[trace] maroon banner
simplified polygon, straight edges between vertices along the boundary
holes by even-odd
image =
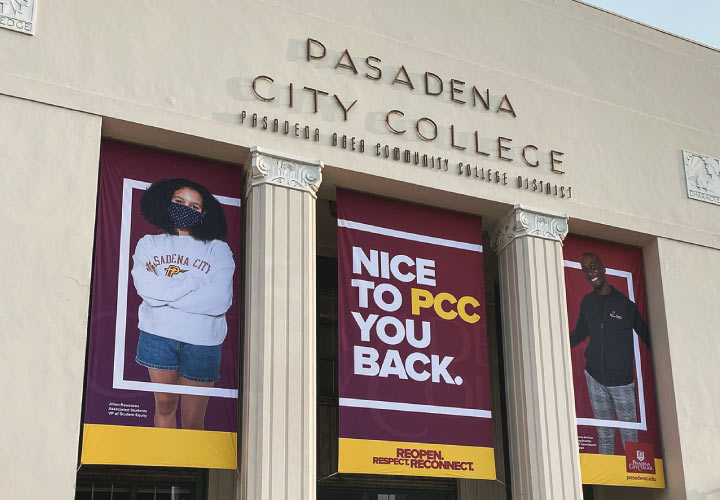
[[[339,471],[372,473],[495,478],[484,294],[481,218],[338,189],[339,327]]]
[[[652,344],[647,319],[642,249],[570,235],[565,241],[563,247],[571,350],[582,477],[584,483],[635,486],[664,487],[664,480],[651,353]]]
[[[238,300],[242,226],[240,203],[242,176],[240,167],[104,140],[102,144],[84,418],[82,463],[133,464],[232,468],[236,466],[239,306]]]

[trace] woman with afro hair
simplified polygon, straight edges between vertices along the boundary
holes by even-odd
[[[189,180],[176,178],[154,182],[141,197],[141,211],[146,220],[161,230],[163,234],[149,234],[139,240],[133,258],[132,278],[138,294],[142,299],[138,314],[140,335],[137,348],[136,362],[147,368],[152,383],[212,387],[219,378],[222,345],[227,333],[225,314],[232,302],[232,287],[235,264],[230,248],[222,239],[227,235],[226,220],[220,204],[204,186]],[[180,403],[182,429],[203,429],[208,396],[155,392],[155,427],[177,428],[176,411]]]

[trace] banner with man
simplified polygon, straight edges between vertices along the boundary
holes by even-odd
[[[339,331],[339,472],[495,479],[483,276],[482,229],[480,217],[395,201],[338,189]]]
[[[664,480],[651,355],[652,341],[647,319],[642,257],[642,249],[568,235],[563,249],[572,360],[581,468],[583,483],[663,488]]]

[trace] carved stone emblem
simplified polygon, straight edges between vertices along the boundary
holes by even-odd
[[[516,238],[524,236],[530,236],[562,242],[568,231],[567,215],[563,214],[558,214],[534,209],[520,205],[515,205],[512,211],[501,220],[490,243],[497,254],[501,252]]]
[[[687,193],[689,198],[715,204],[720,206],[720,161],[719,159],[686,151],[683,151],[683,157],[686,179]]]
[[[289,156],[257,147],[253,147],[247,163],[248,177],[247,188],[248,192],[252,187],[262,184],[272,184],[289,188],[305,191],[316,197],[316,193],[322,180],[322,173],[323,163],[316,160],[307,160]]]
[[[37,8],[37,0],[0,0],[0,28],[12,30],[31,35],[34,35],[35,19]]]

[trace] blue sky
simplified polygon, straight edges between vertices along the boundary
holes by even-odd
[[[621,15],[704,44],[720,50],[720,0],[582,0],[588,3],[616,13]]]

